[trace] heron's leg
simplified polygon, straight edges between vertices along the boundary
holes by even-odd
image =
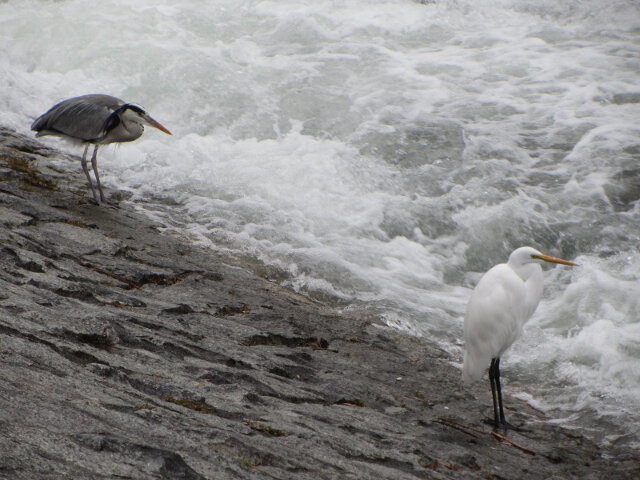
[[[98,188],[100,195],[101,203],[106,203],[106,201],[102,189],[99,177],[97,166],[97,154],[99,146],[100,145],[96,144],[93,153],[91,161]]]
[[[87,165],[87,159],[86,159],[89,147],[89,143],[85,147],[81,163],[82,167],[87,179],[95,201],[99,203],[98,200],[95,190],[92,183]],[[95,155],[95,150],[94,153]]]
[[[491,388],[493,402],[494,418],[494,426],[497,428],[499,425],[498,400],[497,399],[497,391],[500,391],[499,387],[496,389],[496,365],[498,365],[499,359],[492,358],[490,366],[488,373],[489,373],[489,377]],[[500,407],[502,407],[501,399],[500,401]]]

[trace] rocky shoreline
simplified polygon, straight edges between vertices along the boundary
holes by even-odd
[[[448,354],[427,340],[410,337],[363,319],[343,316],[256,275],[235,261],[159,232],[159,226],[124,203],[117,209],[92,205],[78,161],[29,138],[0,127],[0,479],[394,479],[437,478],[528,479],[550,478],[611,479],[640,477],[637,452],[598,447],[579,433],[546,423],[543,415],[520,401],[506,397],[511,421],[529,424],[531,432],[509,434],[507,439],[496,436],[478,421],[491,407],[464,388]],[[121,192],[108,192],[112,199],[122,198]]]

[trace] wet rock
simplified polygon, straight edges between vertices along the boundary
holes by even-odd
[[[342,316],[254,274],[251,266],[159,234],[155,224],[122,203],[119,209],[99,207],[86,201],[86,189],[78,158],[63,155],[32,140],[0,128],[0,477],[15,480],[80,478],[85,479],[346,479],[493,478],[516,479],[561,478],[638,478],[636,452],[596,446],[578,432],[569,433],[529,408],[515,417],[532,425],[532,432],[508,434],[508,441],[493,435],[479,422],[490,410],[490,400],[477,400],[462,386],[455,360],[435,345],[359,319]],[[111,198],[127,198],[117,192],[108,192]]]

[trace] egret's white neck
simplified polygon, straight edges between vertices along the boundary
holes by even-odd
[[[541,273],[542,269],[540,265],[534,262],[522,264],[518,264],[514,265],[509,262],[509,265],[516,274],[525,282],[535,275]]]

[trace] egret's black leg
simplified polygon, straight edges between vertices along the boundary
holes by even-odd
[[[486,419],[486,423],[493,425],[495,429],[504,428],[506,432],[509,425],[507,424],[504,413],[502,395],[501,390],[499,366],[500,360],[499,358],[493,358],[488,371],[492,394],[494,415],[493,421],[490,419]]]
[[[497,399],[496,384],[495,371],[495,367],[497,363],[495,357],[491,362],[488,373],[489,373],[489,377],[491,388],[493,403],[494,414],[494,418],[493,425],[497,428],[499,424],[498,404]]]
[[[500,374],[499,366],[500,362],[500,358],[493,358],[489,368],[489,378],[491,383],[493,402],[494,416],[494,420],[486,419],[485,422],[494,426],[495,429],[503,428],[506,434],[508,430],[512,430],[520,432],[528,432],[529,430],[511,425],[506,420],[504,412],[502,395],[501,391]]]
[[[494,365],[494,381],[495,381],[498,400],[499,406],[500,424],[504,426],[506,432],[507,425],[508,425],[506,421],[503,406],[503,402],[501,390],[500,376],[500,372],[499,368],[500,358],[496,358]],[[496,416],[496,425],[498,425],[498,420]]]
[[[89,143],[85,147],[84,152],[81,163],[82,167],[87,179],[95,201],[97,203],[99,203],[97,195],[92,183],[88,169],[87,164],[87,159],[86,159],[89,147]],[[95,149],[94,151],[94,156],[95,154]]]

